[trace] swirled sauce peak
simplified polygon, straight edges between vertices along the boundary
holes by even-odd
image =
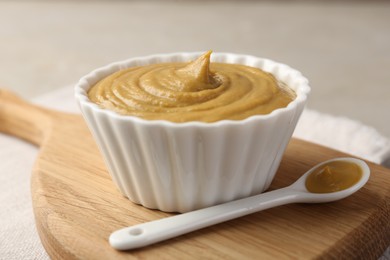
[[[177,80],[182,83],[178,87],[177,85],[177,89],[181,91],[198,91],[206,89],[215,88],[221,85],[217,77],[210,72],[210,61],[211,51],[208,51],[197,59],[191,62],[183,67],[176,70]]]
[[[188,63],[161,63],[125,69],[112,74],[101,80],[89,90],[88,95],[91,101],[97,103],[100,107],[112,110],[120,114],[131,115],[151,120],[161,119],[176,122],[198,121],[211,122],[227,119],[232,120],[241,120],[253,115],[269,113],[276,109],[287,106],[296,96],[295,92],[284,84],[277,81],[273,75],[257,68],[236,64],[214,63],[210,62],[211,51],[208,51],[195,60]]]

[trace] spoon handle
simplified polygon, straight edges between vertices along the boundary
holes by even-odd
[[[119,250],[126,250],[138,248],[159,242],[200,229],[206,227],[237,218],[262,210],[290,203],[298,202],[300,192],[294,190],[288,187],[276,190],[214,206],[153,221],[140,224],[124,228],[116,231],[112,233],[109,239],[111,246]]]

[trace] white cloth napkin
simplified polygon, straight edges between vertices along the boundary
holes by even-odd
[[[41,244],[36,231],[32,209],[30,189],[30,175],[37,153],[38,149],[34,146],[12,137],[0,134],[0,210],[0,259],[49,259]],[[337,117],[306,109],[303,114],[293,136],[330,147],[378,163],[386,163],[390,168],[390,140],[382,136],[373,128],[347,118]],[[80,113],[74,100],[72,87],[66,87],[41,96],[32,101],[42,106],[62,111]],[[380,259],[390,259],[390,246],[384,254]]]

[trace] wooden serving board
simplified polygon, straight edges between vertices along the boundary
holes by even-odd
[[[145,208],[131,202],[119,193],[111,180],[95,143],[81,116],[47,110],[25,102],[7,91],[0,89],[0,131],[19,137],[40,146],[40,152],[34,168],[31,180],[33,205],[37,229],[44,247],[53,259],[121,259],[125,258],[156,259],[187,259],[191,258],[226,259],[288,259],[316,258],[377,259],[390,243],[390,170],[369,162],[372,173],[369,182],[355,194],[341,201],[323,204],[294,204],[271,209],[200,230],[177,238],[134,251],[120,252],[110,247],[108,240],[110,233],[119,228],[165,217],[171,214]],[[289,185],[308,169],[321,161],[346,155],[337,151],[300,140],[292,139],[289,145],[271,189],[275,189]]]

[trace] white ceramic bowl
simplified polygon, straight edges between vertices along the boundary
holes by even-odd
[[[200,56],[200,53],[179,53],[156,55],[131,59],[115,63],[93,71],[79,80],[75,88],[75,95],[85,119],[104,157],[107,166],[113,180],[121,192],[132,201],[148,208],[171,212],[185,212],[260,193],[268,188],[275,175],[283,154],[306,102],[310,88],[307,80],[297,71],[285,65],[266,59],[251,56],[226,53],[213,53],[211,59],[215,62],[234,63],[257,67],[271,73],[278,79],[296,91],[298,97],[285,108],[278,109],[267,115],[256,115],[240,121],[224,120],[212,123],[196,122],[176,123],[160,120],[147,120],[131,116],[124,116],[108,110],[102,109],[88,99],[87,90],[101,79],[121,69],[137,66],[163,62],[187,62]]]

